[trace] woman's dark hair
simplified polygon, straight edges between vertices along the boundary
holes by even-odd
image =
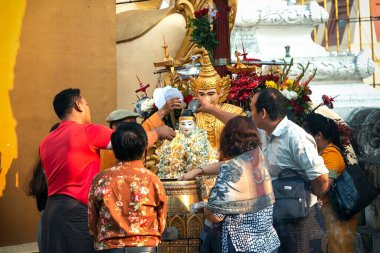
[[[33,171],[32,172],[32,176],[28,183],[25,187],[25,191],[27,196],[31,196],[36,198],[38,211],[41,211],[45,209],[47,199],[48,195],[48,189],[45,175],[42,166],[41,160],[39,158],[38,161],[34,167]],[[51,132],[58,128],[59,124],[60,123],[55,123],[51,128],[49,132]]]
[[[285,99],[281,92],[276,89],[272,88],[264,88],[266,89],[259,90],[258,93],[259,94],[255,105],[257,112],[261,112],[264,108],[268,114],[270,119],[273,120],[277,120],[277,119],[285,117],[287,112],[286,100]]]
[[[81,99],[80,90],[81,89],[76,89],[71,88],[64,90],[57,94],[54,99],[53,102],[53,106],[57,116],[61,119],[61,120],[65,118],[65,117],[75,105],[75,101],[76,102]]]
[[[147,146],[148,141],[145,131],[142,126],[137,123],[133,122],[123,122],[118,125],[117,129],[111,136],[111,140],[112,148],[116,158],[120,161],[130,161],[137,160],[141,159],[144,152]]]
[[[223,130],[221,134],[220,143],[220,151],[222,159],[229,159],[236,156],[253,149],[259,145],[259,141],[257,129],[254,121],[250,118],[242,116],[237,116],[228,121]]]
[[[309,114],[304,118],[303,123],[303,127],[307,133],[311,134],[313,136],[317,135],[320,131],[322,133],[323,137],[330,141],[342,150],[344,150],[341,145],[340,138],[339,130],[335,122],[335,121],[320,114],[314,113],[314,112]]]

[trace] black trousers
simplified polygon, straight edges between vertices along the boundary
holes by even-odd
[[[41,241],[42,247],[40,250],[41,253],[95,253],[94,244],[88,229],[88,214],[87,207],[80,202],[66,195],[55,195],[48,198],[48,199],[42,220],[42,236]]]

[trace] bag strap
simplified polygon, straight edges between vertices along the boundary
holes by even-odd
[[[331,144],[332,146],[339,151],[339,152],[343,158],[344,162],[346,167],[350,164],[346,156],[340,148],[332,143]]]
[[[283,169],[285,170],[280,170],[282,171],[278,174],[278,178],[289,177],[295,176],[299,177],[308,182],[310,181],[302,175],[296,170],[292,169]]]

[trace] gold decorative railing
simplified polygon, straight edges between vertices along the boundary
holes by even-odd
[[[373,61],[379,66],[380,64],[380,60],[375,52],[375,29],[375,22],[380,22],[380,16],[375,16],[373,10],[373,5],[376,0],[320,0],[316,1],[330,14],[329,20],[323,25],[324,32],[319,34],[320,37],[322,33],[323,39],[319,40],[327,50],[334,48],[338,53],[343,50],[352,51],[352,34],[351,27],[353,23],[358,23],[359,41],[359,46],[360,50],[367,49],[371,50],[371,56]],[[370,41],[364,41],[368,43],[363,43],[363,26],[369,26],[370,36]],[[368,3],[369,9],[364,11],[368,13],[362,18],[362,5],[366,2]],[[315,27],[312,36],[315,42],[319,41],[317,32],[319,27]],[[372,82],[374,88],[376,86],[376,71],[372,77]],[[307,4],[311,1],[297,0],[298,4]],[[333,38],[329,37],[329,27],[331,31],[335,31]],[[343,44],[342,43],[344,38],[348,42]],[[344,9],[345,13],[340,12]],[[345,15],[344,18],[339,17]],[[376,4],[380,4],[380,2]]]

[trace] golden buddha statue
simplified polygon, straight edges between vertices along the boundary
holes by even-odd
[[[196,79],[190,77],[190,87],[194,95],[201,99],[205,99],[216,106],[225,111],[239,115],[245,115],[245,114],[242,108],[237,106],[226,103],[222,103],[226,100],[230,86],[230,77],[228,76],[221,78],[212,65],[208,54],[206,50],[203,50],[201,60],[202,66],[199,75]],[[197,125],[208,133],[208,139],[214,149],[218,149],[220,142],[220,134],[225,125],[212,114],[201,112],[195,114]]]

